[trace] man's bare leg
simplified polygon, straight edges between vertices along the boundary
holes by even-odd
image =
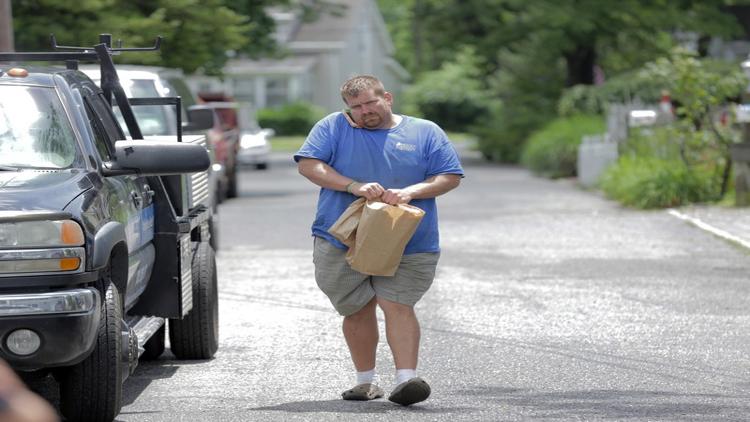
[[[376,360],[376,351],[379,338],[379,334],[376,315],[376,300],[374,297],[370,302],[361,309],[355,313],[344,317],[343,324],[343,331],[346,342],[349,348],[352,360],[357,371],[360,372],[372,370],[375,366]]]
[[[386,336],[393,355],[396,368],[397,385],[388,398],[391,401],[406,406],[426,400],[430,395],[431,389],[427,382],[416,376],[420,338],[420,327],[413,306],[405,305],[378,298],[378,303],[385,315],[386,325]]]
[[[382,397],[385,393],[377,384],[375,376],[376,351],[379,338],[379,333],[376,316],[376,301],[374,297],[370,302],[357,312],[344,318],[343,325],[343,331],[357,374],[357,385],[353,388],[342,393],[342,399],[347,400],[370,400]]]
[[[379,297],[377,300],[379,305],[385,314],[387,340],[393,355],[396,369],[416,369],[418,360],[418,354],[420,339],[420,327],[416,315],[412,306],[405,305],[390,301]]]

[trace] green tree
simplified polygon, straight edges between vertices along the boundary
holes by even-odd
[[[109,33],[125,42],[124,47],[150,46],[159,34],[164,37],[161,53],[128,53],[117,57],[117,61],[180,68],[189,73],[199,70],[209,74],[220,74],[223,66],[230,56],[238,53],[253,57],[272,54],[279,49],[272,37],[276,25],[267,12],[268,6],[281,6],[297,10],[310,20],[327,10],[328,1],[314,0],[300,3],[288,0],[136,0],[15,0],[13,6],[15,39],[17,51],[42,51],[50,49],[49,34],[53,32],[61,45],[94,46],[98,41],[98,33]]]
[[[747,0],[627,0],[615,2],[595,0],[421,0],[380,0],[381,7],[387,10],[386,18],[407,20],[389,24],[397,44],[397,56],[418,79],[425,72],[439,68],[443,63],[454,61],[455,55],[464,46],[472,46],[484,60],[481,80],[490,94],[503,102],[487,126],[477,128],[483,152],[489,157],[516,158],[512,146],[518,150],[529,133],[556,115],[558,98],[565,87],[594,84],[601,70],[607,77],[638,68],[647,62],[667,54],[679,41],[679,34],[696,34],[701,41],[712,35],[727,36],[739,33],[739,26],[726,7],[735,4],[748,4]],[[429,40],[429,48],[425,47],[424,40]]]
[[[488,97],[481,81],[481,74],[479,70],[481,63],[473,49],[468,47],[457,54],[455,61],[443,63],[440,69],[424,73],[418,82],[413,85],[405,92],[406,112],[412,114],[421,115],[440,124],[445,129],[451,131],[465,131],[469,126],[488,118],[490,106]]]
[[[680,157],[688,168],[708,165],[720,174],[720,197],[727,192],[731,168],[730,145],[735,142],[735,133],[728,125],[722,126],[717,124],[716,114],[722,106],[726,106],[729,99],[738,98],[747,87],[747,79],[737,66],[729,67],[722,63],[713,63],[707,60],[698,60],[695,55],[684,51],[678,50],[669,57],[661,58],[647,65],[643,71],[646,77],[659,81],[670,91],[672,98],[678,102],[676,113],[678,117],[675,127]]]
[[[478,53],[486,57],[488,75],[502,65],[497,51],[506,48],[525,55],[556,55],[566,62],[566,85],[593,83],[595,63],[614,72],[636,68],[660,55],[667,54],[673,46],[672,31],[692,31],[701,36],[710,35],[727,36],[737,34],[740,28],[726,6],[737,4],[749,4],[747,0],[627,0],[608,2],[596,0],[408,0],[378,0],[397,44],[397,56],[414,75],[438,67],[445,61],[450,61],[460,46],[469,45],[475,47]],[[421,40],[429,40],[429,49],[424,49]]]

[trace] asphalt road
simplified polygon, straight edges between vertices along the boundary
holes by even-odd
[[[276,156],[268,171],[244,171],[240,183],[240,198],[221,204],[219,267],[220,301],[220,349],[214,360],[201,362],[175,361],[168,351],[157,363],[143,363],[125,384],[125,404],[118,421],[383,421],[614,420],[744,420],[750,416],[750,280],[750,257],[747,252],[715,238],[661,211],[641,212],[623,209],[591,192],[580,190],[570,180],[550,181],[531,177],[525,170],[466,162],[467,177],[459,189],[439,199],[443,254],[434,286],[417,306],[424,332],[419,373],[434,387],[430,400],[406,409],[385,400],[346,403],[338,398],[341,391],[353,385],[353,371],[341,334],[340,319],[314,283],[310,231],[318,189],[298,175],[288,156]],[[377,366],[386,392],[392,387],[393,365],[382,333]]]

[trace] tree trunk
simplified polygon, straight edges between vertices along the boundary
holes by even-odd
[[[0,51],[9,52],[14,51],[13,25],[12,16],[11,0],[0,0]]]
[[[594,84],[595,77],[594,72],[594,67],[596,60],[596,52],[593,46],[577,46],[574,51],[566,53],[565,57],[567,68],[567,73],[566,86],[569,87],[580,84],[590,85]]]
[[[727,192],[729,188],[729,181],[731,174],[732,166],[732,162],[731,158],[727,158],[727,161],[722,174],[720,193],[719,198],[723,198]]]
[[[420,72],[423,70],[424,60],[422,45],[423,45],[423,27],[420,21],[423,15],[423,8],[421,0],[415,0],[412,7],[413,7],[411,16],[412,32],[412,38],[414,50],[414,70]]]

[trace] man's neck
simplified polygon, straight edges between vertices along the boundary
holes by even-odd
[[[389,127],[390,129],[399,125],[403,119],[404,118],[400,115],[396,114],[392,114],[391,117],[391,123]]]

